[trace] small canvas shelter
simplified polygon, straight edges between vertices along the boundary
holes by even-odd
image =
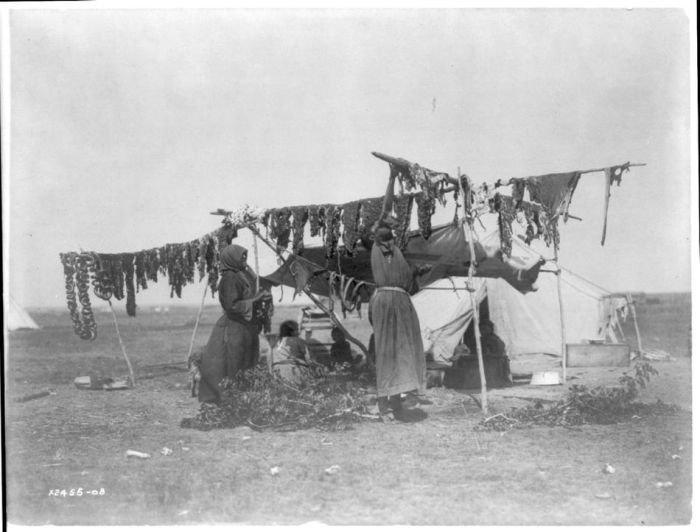
[[[481,319],[491,319],[495,332],[503,341],[510,356],[533,354],[547,354],[561,356],[561,327],[555,274],[542,268],[533,292],[520,293],[502,279],[474,278],[475,298],[479,302]],[[452,355],[472,320],[473,315],[469,294],[465,289],[467,278],[450,278],[439,280],[412,297],[419,318],[425,351],[432,353],[437,362],[446,362]],[[627,314],[627,299],[623,296],[616,296],[568,270],[562,270],[562,292],[566,343],[581,343],[593,340],[619,341],[621,333],[618,318]]]
[[[10,296],[7,299],[6,327],[8,331],[13,331],[23,329],[39,329],[38,325],[24,309]]]
[[[494,325],[494,331],[505,343],[507,353],[512,356],[541,353],[561,356],[561,326],[555,269],[554,265],[544,263],[530,292],[517,291],[513,285],[500,278],[474,277],[475,297],[483,311],[481,319],[489,319]],[[472,307],[466,287],[467,277],[451,277],[435,281],[412,297],[420,323],[424,350],[433,354],[436,361],[443,362],[449,360],[472,320]],[[618,318],[627,316],[628,302],[626,297],[613,294],[570,270],[562,268],[561,277],[566,343],[581,343],[594,340],[620,341],[623,337]],[[536,252],[517,239],[513,239],[513,253],[503,260],[516,268],[519,264],[532,264],[538,257],[543,260]],[[482,240],[486,252],[498,245],[498,234],[493,234]]]

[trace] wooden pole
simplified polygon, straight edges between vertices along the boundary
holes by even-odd
[[[479,307],[474,294],[473,275],[475,273],[474,262],[476,256],[473,238],[473,219],[471,213],[467,213],[466,208],[466,193],[460,177],[460,193],[462,200],[464,212],[462,223],[463,230],[466,230],[467,234],[470,252],[470,264],[468,274],[467,287],[473,312],[473,320],[475,343],[476,347],[481,387],[481,400],[482,414],[488,415],[487,391],[487,387],[481,342],[481,338],[479,324]],[[460,176],[460,171],[458,167],[458,176]]]
[[[394,157],[377,152],[371,152],[373,156],[392,164],[406,168],[410,167],[413,163],[405,159],[397,157]],[[630,162],[606,167],[583,170],[577,173],[583,174],[599,172],[603,171],[607,168],[618,166],[635,167],[646,166],[646,163],[628,163]],[[444,174],[444,179],[448,182],[459,187],[459,178],[455,179],[448,174],[440,172],[434,172],[440,174]],[[495,183],[497,186],[501,186],[510,184],[514,178],[507,179],[509,180],[498,179]],[[560,173],[567,173],[565,172],[557,172]]]
[[[381,212],[377,222],[382,222],[387,214],[391,213],[393,201],[394,193],[394,188],[396,177],[396,173],[392,171],[389,180],[385,194]]]
[[[390,156],[377,152],[371,152],[374,156],[391,164],[404,168],[408,168],[414,164],[404,159]],[[428,170],[437,174],[441,174],[442,176],[440,179],[448,182],[454,185],[459,186],[459,180],[454,178],[443,172],[437,172],[430,170],[426,168]]]
[[[639,356],[641,360],[643,353],[641,337],[638,325],[637,317],[636,312],[636,305],[631,295],[632,294],[627,294],[627,300],[631,310],[637,339],[638,344]]]
[[[112,314],[119,343],[128,368],[131,388],[135,386],[135,379],[133,369],[125,349],[120,333],[117,320],[117,317],[112,305],[111,300],[107,300],[109,304]]]
[[[193,351],[196,333],[199,325],[204,303],[209,287],[208,283],[205,280],[205,285],[203,293],[195,323],[188,352],[187,359],[188,364]]]
[[[580,174],[584,174],[600,172],[604,171],[608,168],[619,167],[623,166],[630,167],[635,167],[646,166],[646,163],[624,163],[617,165],[613,165],[606,167],[576,171]],[[506,180],[502,179],[499,179],[495,182],[495,186],[505,186],[511,184],[514,179],[523,179],[521,178],[511,178]],[[567,172],[556,172],[559,173],[569,173]]]
[[[333,323],[343,331],[347,339],[359,347],[363,353],[367,360],[369,356],[367,348],[358,340],[350,334],[334,313],[327,309],[317,297],[306,287],[304,287],[303,291],[323,312],[327,314]],[[247,227],[264,243],[273,250],[284,264],[286,264],[286,262],[283,256],[277,247],[262,236],[255,226],[251,225]],[[292,276],[292,277],[296,279],[296,275],[287,264],[287,269]]]
[[[337,318],[334,313],[327,309],[320,300],[312,293],[308,289],[304,289],[305,294],[322,310],[328,315],[335,325],[339,327],[344,333],[347,339],[359,347],[365,356],[365,360],[369,360],[369,354],[367,348],[358,340],[352,336]]]
[[[558,260],[558,249],[556,243],[554,245],[554,260],[556,268],[557,292],[559,305],[560,323],[561,338],[562,360],[562,384],[566,384],[567,376],[567,368],[566,337],[566,333],[564,317],[563,301],[561,285],[561,269]]]
[[[256,294],[260,292],[259,269],[259,258],[258,243],[258,239],[257,235],[253,232],[253,239],[254,261],[255,266],[256,286]],[[272,351],[275,346],[269,345],[269,341],[268,343],[270,350],[267,359],[267,364],[269,373],[272,374],[273,364],[273,355]]]
[[[610,167],[604,167],[602,168],[590,169],[578,172],[582,174],[598,172],[604,171],[607,168],[612,168]],[[626,163],[622,165],[612,165],[615,166],[620,166],[633,167],[646,166],[646,163]]]
[[[257,236],[253,233],[253,238],[254,260],[255,265],[256,285],[256,295],[260,291],[259,272],[259,258],[258,249]]]

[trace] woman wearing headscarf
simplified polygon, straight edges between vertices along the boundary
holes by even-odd
[[[257,362],[259,355],[259,334],[262,329],[262,323],[256,316],[255,311],[261,301],[271,299],[269,292],[263,290],[256,293],[256,277],[247,264],[247,250],[239,245],[231,244],[220,253],[220,272],[221,278],[218,286],[219,300],[224,312],[214,327],[201,360],[198,398],[200,402],[218,402],[221,397],[220,381],[225,378],[232,378],[240,371],[252,368]]]
[[[394,414],[399,416],[401,412],[401,401],[400,394],[415,391],[422,395],[425,388],[426,366],[418,318],[409,294],[414,288],[414,272],[394,242],[392,230],[382,225],[375,232],[375,239],[371,253],[371,266],[374,279],[377,287],[369,306],[369,318],[373,328],[376,363],[377,393],[381,401],[388,397]]]

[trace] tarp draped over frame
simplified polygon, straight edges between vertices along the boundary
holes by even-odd
[[[439,279],[452,276],[467,276],[471,256],[461,226],[449,224],[435,228],[428,239],[424,239],[419,232],[410,232],[404,256],[411,266],[431,266],[430,271],[418,277],[418,286],[422,288]],[[501,258],[497,235],[493,235],[484,240],[486,245],[477,242],[475,246],[478,276],[488,278],[502,278],[518,290],[524,292],[531,290],[533,284],[537,279],[543,259],[524,245],[516,246],[517,251],[505,261]],[[326,270],[327,261],[324,246],[304,248],[302,256],[292,255],[272,274],[262,277],[272,285],[283,284],[297,289],[297,282],[290,272],[288,267],[302,268],[311,273],[312,279],[308,286],[312,293],[323,296],[329,296],[328,275],[322,275]],[[340,272],[359,281],[373,283],[370,261],[370,250],[361,244],[355,248],[355,256],[348,256],[341,252],[339,257]],[[338,260],[332,260],[333,270],[338,264]]]

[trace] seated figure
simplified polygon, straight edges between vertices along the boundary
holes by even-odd
[[[356,361],[353,357],[350,344],[346,339],[345,335],[339,327],[334,327],[331,332],[331,336],[334,342],[331,346],[330,351],[330,359],[333,364],[341,364],[343,363],[352,364]]]
[[[293,382],[299,382],[311,363],[311,359],[308,348],[303,340],[299,336],[299,331],[298,324],[294,321],[288,320],[280,324],[279,339],[272,351],[272,365],[273,371],[277,371],[283,379]]]

